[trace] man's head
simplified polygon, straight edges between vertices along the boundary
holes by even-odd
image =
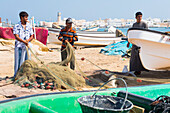
[[[137,20],[137,23],[140,23],[142,19],[142,13],[141,12],[137,12],[135,15]]]
[[[73,23],[71,18],[68,18],[66,21],[66,27],[71,28],[72,27],[72,23]]]
[[[21,21],[25,22],[25,24],[28,20],[28,16],[29,16],[27,12],[23,11],[19,13],[19,14]]]

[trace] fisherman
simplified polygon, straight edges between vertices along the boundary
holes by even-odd
[[[140,59],[139,54],[139,47],[133,44],[132,47],[131,53],[130,64],[130,71],[135,71],[134,74],[136,75],[140,75],[141,73],[141,71],[146,71],[146,70],[143,66]],[[142,14],[141,12],[137,12],[135,16],[136,16],[136,21],[133,25],[132,27],[135,28],[139,28],[148,29],[148,25],[144,22],[142,20]],[[127,47],[129,47],[129,43],[128,42]]]
[[[26,46],[28,47],[31,46],[31,43],[30,43],[34,37],[33,36],[33,32],[32,28],[28,22],[28,13],[24,11],[23,11],[19,13],[20,21],[19,23],[15,24],[15,26],[13,28],[13,33],[16,39],[15,42],[15,54],[14,58],[15,56],[14,72],[14,79],[16,76],[17,72],[22,64],[23,64],[24,61],[28,59],[28,54],[30,57],[30,53],[27,53]]]
[[[75,29],[72,28],[72,23],[73,23],[71,18],[68,18],[66,21],[66,27],[62,29],[61,30],[58,38],[61,42],[62,41],[61,53],[61,57],[62,61],[66,59],[67,57],[67,51],[65,50],[67,42],[69,42],[74,48],[74,42],[77,41],[78,41],[78,37],[76,32]],[[75,68],[75,62],[73,58],[72,59],[70,63],[70,67],[73,71]]]

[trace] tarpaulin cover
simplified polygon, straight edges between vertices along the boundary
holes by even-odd
[[[102,49],[101,49],[100,53],[102,53],[106,55],[122,55],[126,54],[126,51],[132,47],[132,44],[128,45],[130,46],[128,48],[127,45],[128,41],[119,41],[121,42],[113,43],[107,46]]]
[[[46,28],[37,27],[35,28],[36,32],[36,39],[43,43],[45,46],[47,42],[48,33],[48,29]],[[11,27],[0,27],[0,38],[9,39],[15,39],[15,36],[13,34],[13,28]]]
[[[35,28],[36,32],[36,39],[43,43],[45,46],[47,42],[48,33],[48,29],[47,28],[37,27]]]
[[[15,39],[15,36],[13,34],[13,28],[9,27],[0,27],[0,38],[11,39]]]

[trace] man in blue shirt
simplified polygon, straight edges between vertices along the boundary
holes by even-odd
[[[14,79],[16,76],[17,72],[24,61],[28,59],[28,55],[29,55],[31,54],[27,53],[26,48],[26,46],[31,46],[31,43],[30,42],[33,38],[33,32],[32,28],[28,22],[28,13],[23,11],[22,12],[21,11],[19,15],[20,17],[20,22],[15,25],[13,29],[13,33],[16,39],[15,42],[15,58],[14,73]]]

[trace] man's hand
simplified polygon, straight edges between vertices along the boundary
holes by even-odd
[[[29,40],[24,40],[28,43],[29,43]]]
[[[28,46],[28,42],[25,40],[23,43],[27,46]]]
[[[65,43],[69,42],[68,41],[68,40],[69,39],[65,40]]]

